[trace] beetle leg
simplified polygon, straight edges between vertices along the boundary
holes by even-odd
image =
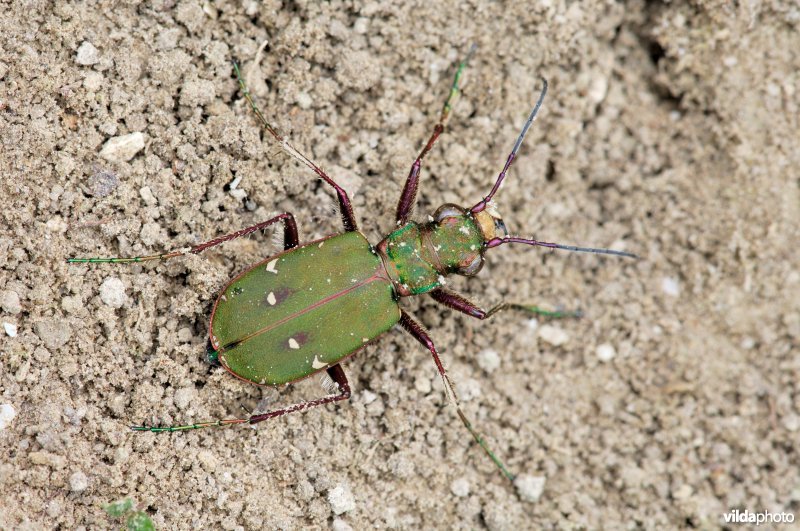
[[[182,431],[239,424],[253,424],[277,417],[333,402],[349,399],[351,392],[348,380],[340,364],[336,364],[327,369],[328,374],[338,386],[339,394],[331,394],[318,399],[299,403],[280,409],[261,414],[253,415],[247,418],[224,419],[179,426],[151,426],[143,425],[130,427],[134,431],[165,432]]]
[[[465,58],[459,65],[451,88],[442,110],[438,121],[427,143],[413,163],[397,206],[396,216],[397,226],[405,225],[414,206],[418,187],[422,159],[432,148],[435,142],[444,130],[444,125],[452,108],[452,102],[460,91],[459,82],[466,66],[477,46],[473,45]]]
[[[428,349],[433,358],[444,384],[446,393],[449,399],[455,407],[460,418],[467,429],[488,456],[495,464],[505,476],[508,480],[513,481],[515,476],[508,471],[503,463],[492,451],[481,435],[475,430],[470,422],[466,417],[461,408],[452,383],[449,378],[440,360],[435,346],[424,327],[413,319],[410,315],[401,309],[401,314],[400,325],[424,346]]]
[[[279,221],[284,222],[284,249],[287,250],[296,247],[299,243],[299,236],[295,220],[291,213],[283,213],[271,219],[253,226],[242,229],[233,233],[216,238],[207,242],[196,245],[191,248],[189,252],[193,254],[197,254],[207,249],[228,241],[257,232]]]
[[[156,255],[120,258],[68,258],[66,263],[135,263],[156,260],[164,260],[188,254],[197,254],[205,250],[231,240],[254,233],[278,222],[284,222],[284,249],[289,249],[295,247],[300,243],[296,223],[291,213],[284,213],[263,222],[191,247]]]
[[[551,311],[545,310],[533,305],[526,305],[514,303],[501,303],[496,305],[487,311],[482,309],[458,293],[442,288],[436,288],[429,293],[434,300],[450,308],[458,311],[472,317],[483,320],[489,318],[496,313],[503,310],[517,310],[553,318],[573,317],[578,318],[583,315],[580,310],[574,311]]]
[[[319,166],[289,143],[266,119],[255,103],[236,62],[234,62],[233,67],[242,93],[263,127],[279,144],[285,152],[309,168],[335,190],[339,203],[341,215],[345,231],[349,232],[358,230],[357,224],[351,202],[347,192],[322,170]]]
[[[247,419],[247,423],[252,424],[287,414],[305,410],[318,406],[333,402],[350,399],[351,391],[345,372],[339,363],[327,368],[327,373],[337,385],[339,389],[339,394],[331,394],[318,399],[299,403],[278,410],[272,411],[262,414],[254,415]]]

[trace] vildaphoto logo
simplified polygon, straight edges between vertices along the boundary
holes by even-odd
[[[793,523],[795,520],[794,514],[790,512],[771,512],[767,511],[757,512],[750,511],[746,509],[741,511],[736,509],[723,514],[724,523],[729,524],[753,524],[758,525],[772,523]]]

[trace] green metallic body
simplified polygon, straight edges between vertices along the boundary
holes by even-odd
[[[470,216],[456,216],[425,224],[409,223],[390,234],[374,249],[360,232],[350,232],[311,242],[266,259],[233,279],[224,289],[215,304],[209,332],[211,344],[220,363],[236,377],[261,385],[279,385],[302,379],[339,362],[388,330],[400,320],[399,297],[425,293],[443,285],[444,276],[458,271],[481,256],[483,237],[479,227]]]
[[[211,343],[224,367],[239,378],[261,385],[277,385],[299,380],[339,362],[391,328],[400,318],[400,311],[391,281],[381,260],[361,233],[349,232],[305,244],[264,260],[233,279],[226,287],[216,302],[210,325]]]
[[[480,228],[471,216],[446,217],[438,222],[423,224],[410,222],[390,234],[376,248],[378,253],[383,257],[387,272],[400,296],[422,295],[439,287],[444,283],[444,276],[456,273],[475,261],[481,259],[484,241]]]

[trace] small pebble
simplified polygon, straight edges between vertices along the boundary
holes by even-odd
[[[554,346],[560,346],[564,344],[569,340],[569,336],[565,330],[551,325],[542,325],[539,330],[539,337],[544,341]]]
[[[790,413],[784,416],[783,416],[782,420],[784,427],[788,430],[792,432],[797,431],[800,427],[800,417],[799,417],[793,413]]]
[[[140,196],[145,202],[149,206],[156,206],[158,202],[150,187],[144,185],[139,191]]]
[[[501,361],[499,355],[495,350],[490,349],[486,349],[479,352],[477,356],[477,362],[480,368],[490,374],[500,367],[500,363]]]
[[[181,410],[187,409],[191,403],[195,400],[196,391],[194,387],[190,386],[179,389],[174,393],[173,401],[177,408]]]
[[[115,162],[126,162],[133,158],[135,155],[145,147],[145,137],[140,131],[112,138],[107,141],[98,155],[107,160]]]
[[[76,58],[76,62],[81,65],[86,66],[94,65],[100,61],[100,54],[96,47],[88,41],[84,41],[77,50]]]
[[[300,108],[306,110],[310,109],[313,103],[313,100],[309,94],[305,92],[299,92],[295,98],[296,102]]]
[[[188,327],[182,327],[177,331],[177,335],[178,341],[185,343],[190,342],[194,335],[192,329]]]
[[[77,471],[71,475],[69,480],[70,486],[71,491],[76,492],[82,492],[86,490],[89,486],[89,482],[87,477],[82,471]]]
[[[680,293],[680,286],[678,280],[670,277],[664,277],[661,284],[662,290],[664,293],[670,296],[677,297]]]
[[[332,510],[334,514],[339,515],[352,510],[355,508],[355,500],[348,486],[344,485],[340,485],[329,491],[328,498]]]
[[[339,519],[334,519],[332,526],[332,531],[353,531],[353,529],[348,523],[343,520]]]
[[[6,322],[3,322],[3,327],[5,332],[8,336],[13,338],[17,336],[17,326],[14,324]]]
[[[672,493],[672,497],[677,500],[686,499],[690,497],[693,493],[693,490],[691,486],[687,484],[683,484],[679,487]]]
[[[97,92],[101,87],[103,83],[104,78],[102,73],[91,70],[92,71],[88,71],[84,77],[83,85],[86,90],[91,93]]]
[[[596,354],[600,361],[605,362],[611,361],[616,355],[616,351],[614,347],[609,344],[605,343],[598,346],[597,345]]]
[[[363,390],[361,394],[362,396],[363,401],[365,405],[369,405],[377,399],[377,395],[368,390]]]
[[[525,474],[518,477],[514,480],[514,484],[516,487],[521,498],[526,501],[536,502],[540,499],[543,492],[546,481],[545,476],[533,476]]]
[[[481,386],[479,381],[475,379],[463,379],[459,381],[459,388],[458,386],[459,397],[462,401],[467,402],[471,401],[481,396]]]
[[[451,491],[455,496],[460,497],[467,497],[470,492],[470,484],[467,478],[462,477],[453,481],[450,486]]]
[[[66,344],[71,339],[71,328],[69,322],[63,319],[50,319],[48,320],[40,321],[34,324],[34,331],[48,349],[54,350]]]
[[[6,312],[10,314],[16,314],[20,313],[22,309],[19,296],[15,291],[9,290],[0,291],[0,307]]]
[[[107,277],[100,287],[100,297],[104,304],[113,308],[121,308],[125,303],[127,299],[124,285],[120,279],[116,277]]]
[[[28,453],[28,457],[30,462],[36,465],[43,465],[55,470],[63,469],[66,466],[67,462],[66,458],[60,455],[44,451],[36,451]]]
[[[117,176],[111,172],[102,170],[95,173],[88,178],[89,193],[96,197],[105,197],[112,193],[119,183]]]
[[[206,450],[200,450],[197,455],[197,458],[201,465],[207,472],[212,472],[216,470],[217,464],[217,459],[213,452]]]
[[[0,407],[0,431],[4,430],[5,428],[9,426],[11,422],[16,415],[16,411],[14,407],[10,404],[2,404]]]

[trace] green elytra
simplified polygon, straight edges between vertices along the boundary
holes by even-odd
[[[515,479],[463,414],[450,379],[426,330],[398,305],[402,297],[429,294],[439,303],[476,318],[487,319],[500,310],[512,309],[552,317],[578,316],[579,312],[549,312],[532,305],[501,303],[485,311],[462,296],[443,287],[447,275],[475,276],[482,267],[486,250],[508,243],[631,257],[636,255],[620,251],[569,246],[510,236],[491,199],[498,190],[543,102],[547,87],[547,81],[490,193],[470,209],[451,204],[442,205],[425,224],[408,220],[415,202],[422,160],[442,133],[454,99],[460,91],[460,79],[475,46],[459,65],[451,88],[431,137],[412,165],[396,211],[398,228],[373,247],[359,230],[348,194],[317,165],[290,144],[267,121],[251,97],[237,64],[233,66],[243,95],[265,129],[287,153],[305,165],[334,189],[339,203],[344,233],[300,245],[294,217],[288,212],[251,227],[188,248],[160,254],[127,258],[68,258],[67,263],[128,263],[168,259],[201,251],[283,222],[285,251],[256,264],[230,281],[216,300],[209,327],[210,352],[233,376],[260,385],[279,385],[293,382],[325,370],[337,388],[325,397],[246,417],[171,426],[131,426],[136,431],[169,432],[235,424],[251,424],[350,397],[350,387],[340,363],[398,323],[430,351],[442,379],[447,395],[467,429],[507,479]],[[343,327],[342,316],[348,317]]]

